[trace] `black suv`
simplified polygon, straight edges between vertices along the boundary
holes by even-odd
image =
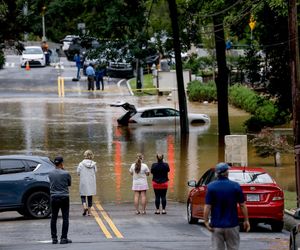
[[[47,157],[23,155],[11,155],[7,156],[0,156],[0,211],[18,211],[19,213],[28,217],[37,218],[45,218],[49,216],[51,212],[50,203],[50,188],[48,176],[48,173],[55,168],[54,164]]]

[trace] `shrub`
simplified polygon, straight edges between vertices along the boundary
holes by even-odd
[[[266,99],[265,97],[261,96],[254,91],[246,87],[239,84],[234,84],[229,89],[229,103],[234,106],[238,108],[242,109],[248,112],[253,115],[244,124],[248,131],[257,131],[261,130],[264,126],[272,126],[282,124],[290,119],[288,115],[284,112],[280,111],[278,107],[275,102]],[[213,101],[217,101],[216,84],[212,81],[206,84],[201,83],[198,81],[191,81],[188,86],[188,96],[190,101],[197,101],[201,102],[206,101],[212,102]]]
[[[0,50],[0,69],[2,69],[5,63],[5,58],[4,54],[2,50]]]
[[[190,101],[196,101],[200,102],[207,101],[211,102],[216,100],[217,99],[216,92],[216,86],[214,82],[212,81],[204,84],[198,81],[193,81],[188,84],[188,97]]]

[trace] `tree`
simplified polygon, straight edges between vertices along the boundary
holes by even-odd
[[[254,139],[251,140],[251,142],[254,146],[256,149],[256,153],[261,157],[266,157],[273,156],[274,158],[275,166],[281,165],[280,164],[280,154],[285,153],[289,153],[293,152],[293,147],[288,143],[287,138],[286,136],[282,135],[276,135],[272,129],[270,128],[263,128],[260,133],[256,135]]]

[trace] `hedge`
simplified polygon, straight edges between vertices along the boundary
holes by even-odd
[[[262,96],[258,94],[254,91],[245,86],[238,84],[236,84],[229,87],[229,93],[228,100],[230,104],[236,107],[244,110],[253,116],[245,122],[246,129],[252,131],[257,131],[266,126],[272,126],[285,123],[287,120],[287,116],[285,112],[280,112],[278,107],[274,101],[271,101]],[[213,81],[208,83],[202,83],[198,81],[191,81],[188,86],[188,97],[190,101],[197,101],[201,102],[206,101],[212,102],[213,101],[217,101],[217,97],[216,86]]]

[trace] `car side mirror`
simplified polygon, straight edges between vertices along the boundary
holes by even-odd
[[[197,182],[195,180],[191,180],[189,181],[188,182],[188,186],[191,187],[197,187]]]

